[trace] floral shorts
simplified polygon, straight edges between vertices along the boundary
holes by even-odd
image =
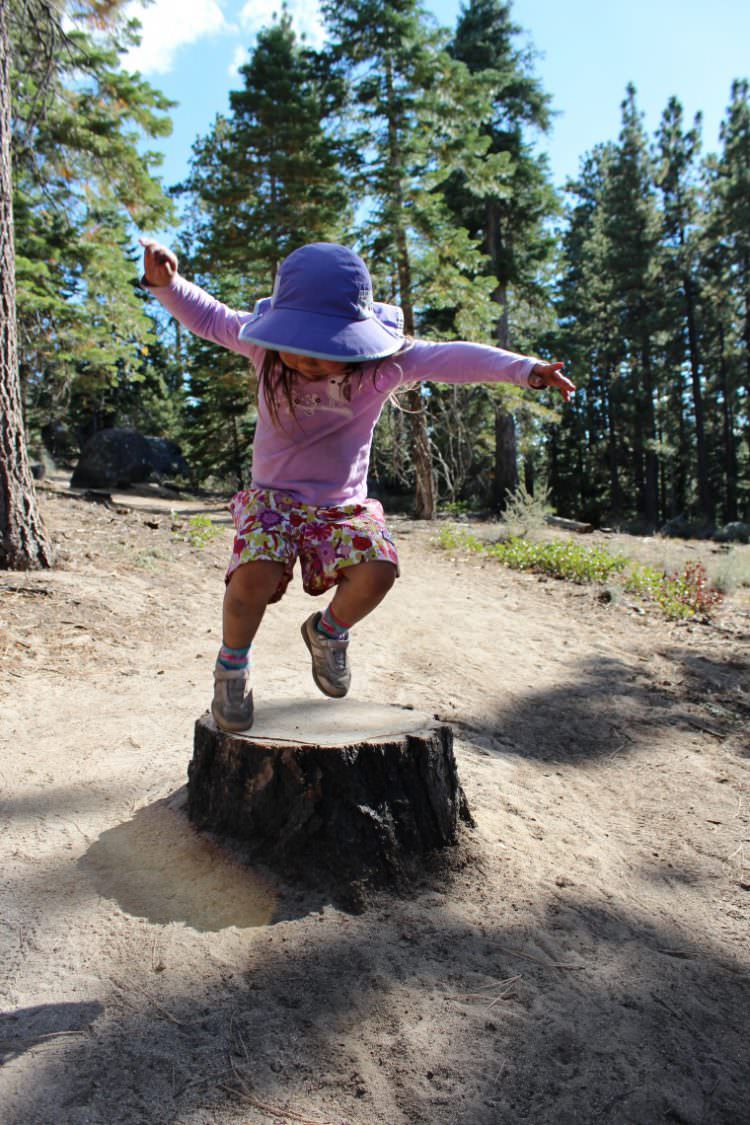
[[[386,526],[382,504],[370,498],[359,504],[348,504],[332,507],[316,507],[300,503],[287,494],[271,490],[251,489],[236,493],[229,504],[236,530],[232,556],[226,575],[227,582],[238,567],[248,562],[262,560],[283,563],[285,568],[272,602],[280,600],[291,580],[295,562],[299,557],[304,590],[313,595],[321,594],[338,583],[341,569],[367,561],[388,561],[398,567],[397,551]]]

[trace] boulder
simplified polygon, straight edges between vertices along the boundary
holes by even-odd
[[[724,525],[715,537],[719,542],[750,543],[750,523],[739,521],[734,521]]]
[[[88,440],[82,450],[71,480],[72,487],[101,489],[124,488],[153,479],[188,475],[189,468],[183,457],[178,444],[165,438],[149,437],[134,430],[118,428],[100,430]]]

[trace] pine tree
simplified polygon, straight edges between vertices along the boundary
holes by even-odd
[[[605,230],[604,201],[616,146],[600,145],[583,159],[577,180],[568,185],[569,205],[563,237],[563,265],[557,295],[558,330],[556,344],[576,372],[577,392],[558,426],[548,431],[549,479],[553,500],[560,510],[592,521],[624,515],[627,484],[623,479],[628,459],[628,437],[620,376],[626,352],[620,326],[619,293],[609,271],[609,243]]]
[[[0,519],[0,568],[18,570],[51,566],[53,561],[51,546],[37,506],[26,450],[18,372],[15,302],[15,271],[12,203],[10,74],[10,55],[6,5],[0,2],[0,334],[2,341],[0,368]]]
[[[659,464],[659,436],[657,428],[657,406],[658,380],[656,338],[660,325],[661,294],[659,288],[659,224],[655,201],[653,168],[633,85],[629,85],[622,106],[622,126],[603,196],[606,267],[618,294],[620,331],[627,350],[627,362],[623,377],[632,415],[633,465],[638,511],[654,527],[660,515]]]
[[[139,150],[139,137],[162,135],[169,131],[168,102],[141,78],[121,70],[120,56],[138,33],[135,24],[113,25],[95,37],[78,28],[59,34],[59,42],[40,54],[34,26],[19,20],[14,27],[14,149],[19,338],[23,396],[29,421],[38,428],[63,417],[83,435],[102,424],[112,424],[117,407],[137,398],[148,352],[156,337],[144,297],[134,284],[133,221],[143,229],[162,224],[170,213],[170,204],[152,173],[159,158]]]
[[[714,354],[718,353],[720,392],[724,407],[725,464],[727,473],[738,467],[738,454],[731,435],[734,426],[744,419],[745,450],[744,471],[739,471],[738,484],[742,492],[735,493],[732,485],[728,485],[728,519],[732,517],[738,503],[749,503],[748,468],[750,464],[750,82],[743,80],[733,82],[729,107],[721,128],[722,149],[711,167],[708,236],[714,266],[713,293],[720,307],[715,306],[712,315],[714,331]],[[717,283],[720,276],[725,283],[719,288]]]
[[[495,342],[502,347],[519,346],[512,322],[514,304],[522,317],[527,310],[541,311],[549,304],[546,271],[554,247],[548,223],[558,208],[545,157],[534,153],[529,133],[543,134],[550,126],[549,98],[532,72],[532,55],[516,46],[520,28],[511,19],[511,5],[501,0],[471,0],[462,7],[450,51],[479,80],[483,80],[492,92],[486,117],[481,124],[481,132],[488,142],[487,151],[503,171],[493,190],[481,190],[462,169],[452,177],[447,188],[447,199],[459,222],[478,240],[487,259],[486,271],[494,281],[492,297],[498,306],[494,332]],[[503,388],[495,390],[495,434],[494,505],[501,509],[518,484],[514,398]]]
[[[473,177],[494,182],[498,163],[486,157],[487,144],[476,127],[486,112],[488,91],[444,51],[444,36],[431,26],[418,0],[350,0],[323,5],[334,42],[331,50],[348,71],[363,131],[362,148],[366,155],[361,177],[368,216],[360,231],[363,247],[372,264],[379,293],[403,307],[407,335],[422,327],[439,335],[441,321],[487,326],[489,318],[486,303],[490,288],[480,278],[482,254],[445,205],[443,186],[453,170],[462,162]],[[408,394],[416,517],[429,519],[435,514],[436,496],[428,418],[430,396],[417,387]]]
[[[326,127],[341,111],[343,88],[324,55],[308,50],[296,37],[289,14],[283,9],[279,20],[259,33],[251,57],[241,69],[243,87],[230,94],[230,113],[218,116],[209,134],[194,143],[190,176],[179,189],[188,206],[181,256],[185,269],[210,291],[232,307],[246,307],[271,292],[278,263],[294,249],[312,241],[338,241],[351,218],[351,204],[344,173],[354,159],[351,143]],[[255,418],[254,384],[237,356],[192,337],[186,345],[191,398],[189,440],[191,458],[200,474],[241,482],[245,477]]]
[[[671,98],[663,114],[657,136],[658,156],[657,181],[661,195],[663,267],[665,281],[663,295],[672,344],[669,366],[672,372],[672,420],[676,422],[679,448],[675,508],[683,511],[688,501],[687,480],[697,479],[699,504],[703,517],[710,523],[713,518],[713,502],[710,489],[699,318],[698,261],[700,246],[700,199],[697,175],[700,150],[700,118],[696,119],[691,129],[684,131],[682,106],[676,98]],[[683,396],[682,369],[686,361],[689,368],[695,437],[695,463],[686,439],[686,425],[682,404]]]

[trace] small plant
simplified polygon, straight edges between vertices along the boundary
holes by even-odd
[[[440,503],[439,508],[440,513],[452,516],[459,516],[468,514],[470,510],[470,503],[466,500],[454,500],[452,501],[445,501]]]
[[[624,557],[611,554],[605,548],[588,547],[572,542],[553,541],[549,542],[531,542],[526,538],[514,537],[505,542],[495,544],[485,552],[513,569],[529,570],[578,583],[593,582],[603,582],[614,573],[622,571],[627,563]]]
[[[532,495],[522,481],[514,492],[506,492],[506,505],[502,515],[502,519],[512,537],[527,537],[542,530],[545,525],[546,517],[554,511],[549,502],[549,491],[545,486]]]
[[[452,525],[447,525],[439,531],[437,538],[437,544],[440,549],[447,550],[465,550],[471,553],[480,553],[485,550],[485,545],[475,536],[465,529]]]
[[[750,587],[750,548],[742,546],[737,546],[731,548],[725,556],[712,567],[712,584],[720,593],[730,594],[740,587]]]
[[[195,515],[190,517],[186,525],[175,520],[173,515],[172,532],[175,536],[183,539],[193,547],[201,549],[218,536],[220,531],[207,515]]]
[[[709,585],[705,567],[700,563],[687,563],[682,573],[666,574],[645,566],[638,566],[629,574],[625,584],[625,589],[657,604],[669,620],[686,620],[695,616],[708,618],[722,600],[722,593]]]
[[[623,570],[626,564],[625,557],[614,555],[602,548],[585,547],[573,542],[534,542],[519,536],[492,544],[485,544],[465,529],[454,526],[448,526],[440,530],[437,541],[440,548],[448,550],[464,550],[492,558],[514,569],[544,573],[554,577],[567,579],[577,582],[604,581],[612,574]]]

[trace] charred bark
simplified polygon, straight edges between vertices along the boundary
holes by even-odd
[[[460,821],[472,823],[467,803],[458,779],[450,727],[435,724],[424,730],[332,746],[280,741],[229,734],[218,729],[210,717],[205,716],[196,722],[193,758],[189,766],[188,815],[195,826],[247,842],[254,857],[286,873],[311,877],[317,874],[340,883],[361,879],[379,885],[397,882],[415,872],[430,853],[457,843]]]
[[[6,4],[0,1],[0,569],[25,570],[52,566],[53,552],[38,508],[26,449],[18,367],[15,292],[15,265],[13,233],[11,150],[11,120],[9,47]]]

